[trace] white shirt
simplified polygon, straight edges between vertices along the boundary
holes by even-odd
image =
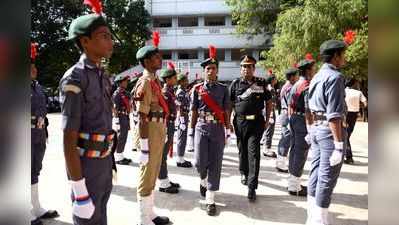
[[[361,102],[365,105],[363,106],[367,106],[367,100],[366,98],[361,91],[347,87],[345,90],[346,95],[345,97],[346,105],[347,103],[348,112],[359,112],[360,110],[360,102]]]

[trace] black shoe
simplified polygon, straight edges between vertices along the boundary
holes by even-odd
[[[172,186],[170,186],[166,188],[161,188],[160,186],[159,191],[162,192],[163,192],[171,194],[175,194],[179,192],[178,188],[175,187],[171,185]]]
[[[31,225],[43,225],[43,222],[39,219],[41,218],[36,218],[35,220],[31,221]]]
[[[275,152],[270,150],[268,151],[263,153],[264,156],[273,158],[277,158],[277,156]]]
[[[175,187],[176,188],[180,188],[180,184],[171,182],[169,182],[171,186]]]
[[[284,173],[288,173],[288,169],[285,170],[278,167],[276,167],[276,170],[279,172]]]
[[[127,165],[131,163],[131,160],[126,158],[121,159],[123,160],[116,161],[116,164],[123,165]]]
[[[169,224],[170,221],[168,217],[162,216],[158,216],[151,221],[156,225],[164,225]]]
[[[200,195],[203,197],[207,196],[206,195],[207,187],[202,187],[204,186],[200,185]]]
[[[177,162],[177,167],[190,168],[192,167],[192,165],[190,161],[184,161],[183,163]]]
[[[247,196],[250,202],[255,202],[256,198],[256,193],[255,189],[249,189],[248,192],[248,196]]]
[[[209,216],[213,216],[216,215],[216,205],[214,204],[206,204],[206,209],[207,213]]]
[[[41,216],[38,218],[43,219],[50,219],[54,218],[59,217],[59,215],[57,211],[55,210],[49,210]]]
[[[294,196],[298,196],[305,197],[307,196],[307,188],[306,186],[302,186],[301,184],[301,190],[299,191],[288,191],[289,194]]]
[[[194,149],[189,149],[186,151],[190,152],[194,152]]]
[[[241,182],[243,185],[247,185],[248,184],[248,180],[247,176],[243,175],[241,175]]]
[[[135,152],[138,150],[135,148],[133,148],[132,151]]]
[[[353,166],[354,162],[353,158],[348,158],[344,160],[344,163],[347,164],[352,164]]]

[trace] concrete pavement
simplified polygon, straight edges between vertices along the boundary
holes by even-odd
[[[257,191],[258,197],[256,203],[249,203],[246,197],[247,191],[246,187],[241,185],[238,167],[238,152],[235,143],[231,143],[225,150],[222,173],[221,188],[216,196],[219,212],[217,216],[213,217],[207,216],[204,210],[204,205],[199,195],[199,179],[195,170],[176,167],[175,159],[168,159],[168,167],[171,181],[180,183],[182,187],[179,194],[173,195],[162,193],[155,191],[157,209],[160,214],[169,216],[173,224],[206,225],[277,225],[304,224],[306,219],[306,198],[289,196],[286,192],[286,175],[275,171],[275,159],[270,159],[262,156],[259,187]],[[332,204],[330,208],[333,225],[363,225],[368,223],[368,123],[358,122],[352,135],[352,146],[356,165],[344,165],[336,188],[334,192]],[[44,221],[46,225],[63,225],[72,224],[71,214],[70,187],[67,181],[62,145],[61,114],[49,114],[50,125],[49,130],[50,135],[39,184],[42,206],[57,210],[62,215],[55,220]],[[118,179],[108,204],[108,225],[133,225],[137,222],[136,184],[138,168],[135,162],[131,165],[125,166],[118,166]],[[135,161],[137,154],[131,151],[132,140],[130,132],[125,151],[127,155]],[[273,141],[273,149],[276,150],[276,145],[280,136],[279,127],[277,125]],[[306,185],[309,169],[309,163],[306,163],[302,184]],[[193,153],[187,153],[187,159],[192,161]]]

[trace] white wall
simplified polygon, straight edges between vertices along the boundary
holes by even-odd
[[[146,7],[152,16],[180,15],[188,15],[211,14],[229,14],[230,10],[223,0],[200,0],[202,1],[194,0],[146,0]]]

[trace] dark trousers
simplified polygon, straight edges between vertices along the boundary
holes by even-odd
[[[271,116],[274,119],[273,123],[269,123],[269,124],[266,130],[263,135],[264,135],[264,137],[265,143],[267,148],[271,148],[273,135],[274,135],[276,119],[276,115],[274,109]]]
[[[85,179],[88,192],[93,202],[95,209],[93,216],[89,219],[84,219],[74,216],[73,215],[73,219],[74,225],[107,225],[107,203],[111,194],[112,188],[112,156],[110,155],[103,159],[81,157],[82,174]]]
[[[265,122],[263,117],[258,117],[254,120],[245,120],[235,117],[233,122],[237,139],[237,144],[239,152],[239,168],[241,175],[244,175],[248,177],[248,189],[257,189],[260,164],[260,142],[264,130],[264,126]]]
[[[43,129],[31,129],[31,185],[38,183],[38,179],[42,168],[42,162],[44,157],[46,146],[46,137],[45,130]]]
[[[348,135],[347,140],[348,146],[346,150],[346,158],[351,158],[353,157],[352,152],[350,141],[350,138],[355,126],[358,114],[358,112],[349,112],[347,113],[346,122],[348,126],[347,129],[347,133]]]
[[[200,175],[200,178],[203,179],[207,178],[208,183],[206,188],[211,191],[218,191],[220,186],[221,173],[223,156],[225,143],[225,135],[224,126],[220,124],[209,123],[205,123],[198,121],[195,128],[194,141],[194,165]]]
[[[167,132],[166,141],[164,145],[162,159],[161,167],[160,168],[160,172],[158,178],[160,179],[164,179],[168,178],[167,161],[167,159],[170,147],[173,147],[173,139],[175,130],[175,126],[174,121],[168,121],[167,124]]]
[[[184,125],[186,126],[185,129],[181,129],[180,126],[181,121],[179,121],[179,125],[177,131],[177,154],[179,157],[183,157],[185,155],[185,151],[187,140],[188,121],[188,116],[185,116],[185,121]]]
[[[126,143],[128,135],[128,131],[130,128],[130,124],[129,116],[127,115],[119,115],[119,120],[120,128],[118,132],[118,140],[116,152],[119,153],[123,153]]]
[[[306,122],[304,116],[297,115],[293,114],[290,119],[290,123],[292,138],[292,144],[289,155],[289,173],[297,177],[301,177],[308,154],[309,146],[305,141],[305,137],[307,134]]]

